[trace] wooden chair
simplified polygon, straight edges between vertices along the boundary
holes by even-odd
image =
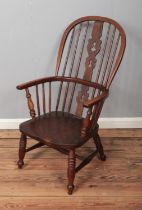
[[[30,115],[32,119],[20,124],[21,138],[20,137],[19,154],[18,167],[21,168],[24,164],[23,160],[26,152],[28,152],[36,148],[46,145],[68,155],[68,167],[67,171],[68,177],[68,183],[67,188],[69,194],[72,194],[74,187],[74,182],[75,174],[87,164],[98,154],[100,159],[103,161],[106,159],[98,132],[99,126],[97,122],[101,112],[104,102],[107,97],[109,92],[109,88],[121,62],[124,52],[126,43],[125,34],[121,26],[113,20],[105,17],[92,16],[88,16],[76,20],[69,25],[65,31],[62,37],[58,53],[55,76],[43,78],[25,83],[17,86],[17,89],[21,90],[25,90]],[[75,150],[91,138],[94,138],[94,145],[96,149],[84,159],[74,152]],[[26,148],[27,136],[34,139],[39,142],[29,148]],[[76,158],[80,158],[81,162],[77,167],[76,165]]]

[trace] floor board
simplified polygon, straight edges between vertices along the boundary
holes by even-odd
[[[96,156],[83,170],[76,174],[75,184],[76,186],[74,194],[72,196],[68,196],[66,192],[66,186],[67,180],[66,175],[67,157],[52,149],[43,147],[30,152],[26,154],[25,165],[22,170],[17,169],[17,164],[16,166],[19,138],[19,132],[14,130],[13,131],[7,130],[0,131],[0,206],[0,210],[57,210],[63,209],[76,210],[115,210],[119,209],[124,210],[142,210],[142,133],[141,129],[114,130],[106,130],[102,131],[102,140],[107,158],[106,162],[102,162]],[[80,149],[78,149],[78,154],[84,156],[87,152],[91,152],[94,148],[93,141],[90,141]],[[29,146],[33,144],[33,140],[29,139],[28,143]],[[76,164],[80,164],[78,160]]]

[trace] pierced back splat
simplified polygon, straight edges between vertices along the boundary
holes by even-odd
[[[83,77],[84,81],[85,80],[91,81],[92,79],[93,70],[94,70],[97,61],[96,57],[99,52],[101,48],[101,39],[103,26],[103,22],[96,21],[93,26],[92,35],[93,36],[89,39],[87,48],[88,54],[88,56],[85,63],[85,71]],[[90,87],[84,86],[82,84],[81,91],[80,90],[76,99],[77,101],[77,106],[76,113],[74,113],[78,116],[81,116],[83,111],[83,104],[84,100],[88,99],[89,95],[88,92]]]

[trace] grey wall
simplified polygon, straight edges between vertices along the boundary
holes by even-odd
[[[65,27],[72,21],[80,16],[93,15],[107,16],[115,19],[122,25],[126,32],[127,36],[127,46],[124,58],[116,78],[112,86],[110,96],[105,105],[102,116],[107,117],[142,117],[142,93],[141,89],[142,85],[142,14],[142,0],[86,0],[59,0],[25,0],[21,1],[17,0],[1,0],[0,3],[0,81],[0,118],[24,118],[29,116],[25,106],[26,104],[23,93],[15,89],[15,87],[18,83],[45,76],[54,74],[55,59],[61,35]]]

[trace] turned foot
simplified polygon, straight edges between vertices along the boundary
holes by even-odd
[[[27,141],[26,134],[25,136],[22,132],[19,145],[19,160],[17,162],[18,167],[20,170],[23,166],[24,164],[24,160],[23,162],[25,155],[26,149],[26,145]]]
[[[24,164],[24,161],[20,160],[18,160],[17,163],[19,169],[23,169],[22,168]]]
[[[67,186],[68,192],[68,194],[71,195],[72,194],[74,189],[74,185],[69,185]]]
[[[106,155],[104,153],[103,155],[99,155],[99,159],[103,161],[107,160],[106,159]]]
[[[74,187],[75,170],[75,152],[74,150],[70,150],[69,152],[68,159],[68,183],[67,188],[69,196],[70,195],[73,193]]]

